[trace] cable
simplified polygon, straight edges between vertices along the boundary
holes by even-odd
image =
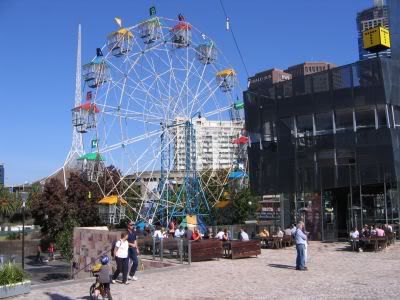
[[[246,73],[248,78],[250,77],[248,70],[241,52],[236,39],[234,32],[232,28],[232,26],[230,26],[230,29],[229,29],[231,33],[237,50],[240,57]],[[224,6],[222,0],[219,1],[224,14],[227,20],[229,20],[229,18],[226,11]]]

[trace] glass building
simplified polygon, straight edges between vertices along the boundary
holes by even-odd
[[[387,58],[375,58],[270,85],[257,86],[257,89],[249,89],[244,93],[246,121],[246,127],[250,139],[249,156],[249,173],[251,190],[258,195],[275,195],[280,199],[281,227],[301,219],[305,221],[307,230],[312,240],[336,240],[342,237],[347,237],[351,227],[366,224],[394,224],[395,231],[399,231],[400,184],[400,76],[400,61]]]

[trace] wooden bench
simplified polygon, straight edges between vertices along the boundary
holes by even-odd
[[[184,247],[190,243],[191,251],[191,261],[194,262],[206,260],[217,259],[222,258],[222,254],[223,250],[221,241],[216,239],[207,239],[209,240],[189,241],[184,241]]]
[[[289,246],[287,247],[293,246],[294,242],[293,237],[290,235],[284,235],[282,239],[282,247],[286,247]]]
[[[261,250],[260,241],[258,240],[251,240],[249,241],[231,241],[230,244],[230,258],[233,259],[246,257],[257,256],[261,254]]]

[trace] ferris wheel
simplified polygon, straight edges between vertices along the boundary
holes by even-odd
[[[225,188],[231,181],[246,176],[246,164],[243,145],[247,142],[244,131],[242,93],[234,70],[228,63],[214,41],[179,15],[177,20],[159,17],[152,14],[149,19],[130,27],[122,27],[121,20],[116,19],[119,26],[117,30],[108,35],[104,46],[96,50],[96,57],[82,68],[85,100],[80,106],[73,108],[73,125],[84,136],[85,154],[80,158],[90,179],[97,182],[105,197],[118,197],[120,216],[113,219],[113,223],[118,223],[127,206],[134,211],[136,221],[143,221],[150,224],[160,223],[164,224],[177,217],[207,214],[211,206],[229,198]],[[119,170],[119,177],[113,181],[114,188],[105,190],[100,179],[107,175],[110,164]]]

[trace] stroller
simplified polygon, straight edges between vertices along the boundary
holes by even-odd
[[[93,283],[90,287],[89,295],[90,299],[94,300],[101,299],[105,299],[112,300],[110,289],[105,288],[104,284],[99,282],[99,272],[101,268],[102,264],[108,264],[108,258],[106,255],[107,261],[106,263],[102,261],[105,260],[105,256],[101,259],[102,263],[98,263],[94,265],[91,269],[92,277],[93,275],[96,279],[95,283]],[[101,296],[101,298],[98,297]]]

